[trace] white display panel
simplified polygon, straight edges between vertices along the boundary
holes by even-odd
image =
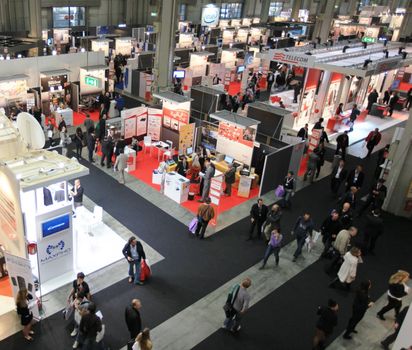
[[[92,40],[91,43],[91,47],[92,51],[96,52],[99,51],[103,51],[106,57],[109,56],[109,44],[110,40],[107,40],[101,39],[99,40]]]
[[[220,12],[220,8],[213,5],[210,5],[202,9],[201,24],[203,26],[215,27],[218,25],[219,21]]]

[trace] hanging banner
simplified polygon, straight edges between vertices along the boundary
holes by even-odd
[[[20,257],[11,254],[6,251],[4,253],[11,286],[12,288],[13,297],[16,299],[19,290],[26,289],[28,293],[30,301],[29,302],[29,307],[33,314],[34,318],[39,319],[39,312],[35,292],[35,288],[31,266],[30,260]]]
[[[179,133],[179,154],[186,154],[186,149],[192,147],[194,143],[194,139],[195,123],[191,123],[193,124],[182,125],[180,126]]]
[[[144,108],[144,112],[143,110],[142,113],[136,117],[136,136],[139,136],[146,135],[147,131],[147,108]]]
[[[159,141],[161,136],[162,116],[163,118],[162,110],[158,109],[150,108],[148,108],[148,127],[147,132],[148,136],[151,136],[151,140],[154,141]]]
[[[189,123],[190,113],[190,102],[176,103],[172,103],[167,101],[163,101],[163,125],[167,128],[178,131],[180,126],[181,125],[185,125]]]
[[[313,56],[307,55],[303,53],[293,53],[286,51],[283,49],[270,49],[269,52],[269,56],[268,58],[272,61],[280,62],[288,64],[295,65],[303,67],[313,67],[315,62],[315,57]],[[267,58],[266,56],[261,58]]]

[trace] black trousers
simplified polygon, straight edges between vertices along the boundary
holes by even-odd
[[[398,327],[393,334],[390,335],[381,342],[383,345],[388,346],[394,342],[395,342],[396,339],[400,330],[400,327]]]
[[[362,319],[364,317],[366,310],[365,311],[361,310],[363,311],[353,311],[352,315],[348,323],[345,334],[348,335],[354,331],[357,325]]]
[[[81,155],[83,146],[81,145],[76,145],[76,154],[77,158],[81,158]]]
[[[331,180],[331,189],[334,194],[337,194],[339,190],[341,184],[341,180],[334,177]]]
[[[346,147],[343,147],[338,145],[336,149],[335,154],[339,154],[339,151],[341,151],[341,154],[342,160],[345,160],[346,154]]]
[[[382,316],[387,312],[393,309],[395,310],[395,315],[397,316],[399,313],[402,306],[402,301],[388,296],[388,304],[381,309],[377,314]]]
[[[373,232],[365,231],[364,234],[364,249],[367,250],[363,253],[373,253],[376,246],[376,242],[377,242],[379,236],[380,235]]]
[[[93,161],[93,157],[94,147],[92,148],[88,148],[88,158],[89,162],[92,162]]]
[[[257,238],[259,238],[260,240],[262,233],[262,227],[265,221],[266,220],[259,221],[261,220],[255,220],[252,222],[251,223],[249,235],[249,238],[252,238],[254,234],[255,228],[257,228]]]
[[[200,234],[200,238],[204,238],[204,235],[209,222],[204,220],[199,217],[198,218],[198,224],[195,233],[196,236],[199,236]]]

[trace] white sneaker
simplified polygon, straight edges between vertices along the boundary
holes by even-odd
[[[79,344],[77,340],[76,340],[73,345],[72,347],[73,349],[77,349],[77,348]]]
[[[73,337],[77,335],[78,334],[78,330],[76,327],[71,333],[70,335]]]

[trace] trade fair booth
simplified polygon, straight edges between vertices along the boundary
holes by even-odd
[[[124,55],[125,56],[130,56],[132,52],[132,48],[133,48],[132,42],[134,39],[130,37],[117,37],[119,38],[115,38],[115,50],[117,55],[120,54]]]
[[[25,74],[17,74],[13,75],[5,75],[0,77],[0,107],[5,109],[10,115],[11,109],[17,105],[27,108],[27,100],[28,96],[27,94],[28,86],[27,82],[29,77]]]
[[[105,57],[108,57],[109,55],[109,47],[113,40],[109,39],[102,38],[98,38],[98,39],[91,40],[91,50],[95,52],[102,51],[104,52]]]
[[[283,128],[296,132],[308,122],[310,129],[321,116],[325,120],[324,124],[332,133],[347,129],[346,123],[350,114],[350,110],[355,103],[359,106],[365,106],[365,100],[374,87],[383,98],[383,92],[388,89],[397,90],[393,83],[397,72],[402,71],[412,63],[412,58],[408,57],[406,52],[402,52],[399,45],[380,43],[368,45],[364,43],[345,43],[326,48],[314,49],[312,45],[286,50],[281,49],[268,51],[259,55],[264,60],[270,60],[297,68],[302,72],[304,77],[296,103],[294,103],[294,89],[272,94],[269,102],[274,105],[281,99],[286,108],[293,113],[283,120]],[[382,122],[368,115],[367,128],[379,127]],[[343,103],[343,113],[338,116],[334,115],[339,103]],[[359,139],[361,128],[350,135],[352,139]],[[365,121],[366,112],[356,122]]]
[[[13,125],[1,109],[0,114],[0,217],[2,224],[0,228],[0,243],[5,249],[6,263],[9,274],[10,285],[13,293],[10,297],[15,298],[20,288],[27,288],[32,295],[39,297],[73,281],[78,271],[83,271],[86,275],[120,259],[124,240],[104,225],[101,218],[102,209],[97,206],[93,213],[83,207],[74,208],[70,192],[72,185],[68,182],[88,174],[89,170],[74,159],[70,159],[52,151],[42,149],[45,142],[44,132],[35,118],[24,111],[17,116],[17,128]],[[35,297],[31,306],[36,319],[39,315]],[[114,251],[106,251],[109,244]],[[92,260],[89,253],[92,248],[93,252]]]

